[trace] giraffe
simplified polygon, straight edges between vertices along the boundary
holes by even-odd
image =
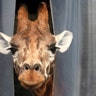
[[[15,35],[13,36],[8,36],[1,32],[0,33],[0,53],[5,54],[5,55],[11,52],[13,59],[13,63],[15,71],[18,76],[18,80],[22,86],[28,90],[32,93],[32,96],[52,96],[53,92],[52,90],[53,88],[53,84],[54,68],[54,64],[56,52],[58,51],[62,53],[68,50],[69,47],[72,41],[73,36],[71,31],[65,30],[61,33],[57,35],[54,35],[50,32],[48,20],[48,12],[47,8],[46,3],[42,2],[39,7],[38,10],[38,16],[36,20],[35,21],[29,20],[28,15],[28,11],[25,5],[23,5],[19,8],[18,12],[17,21],[18,19],[17,26],[17,31]]]

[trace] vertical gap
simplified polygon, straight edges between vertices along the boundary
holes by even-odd
[[[54,34],[53,29],[52,18],[51,14],[52,16],[52,13],[50,8],[51,4],[50,6],[50,1],[48,0],[16,0],[16,3],[15,16],[14,31],[14,35],[16,33],[17,27],[17,14],[19,7],[23,4],[24,4],[28,7],[29,19],[34,20],[38,19],[37,18],[37,10],[40,3],[41,2],[46,2],[47,3],[48,11],[49,16],[48,14],[49,18],[49,25],[50,31],[53,35]],[[15,91],[15,96],[31,96],[31,93],[27,90],[21,86],[18,80],[18,76],[16,74],[14,69],[14,83],[15,89],[14,87]]]

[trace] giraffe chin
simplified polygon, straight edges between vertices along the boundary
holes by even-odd
[[[27,89],[35,89],[39,88],[44,84],[45,80],[45,79],[44,75],[39,72],[32,70],[27,70],[25,71],[20,74],[19,73],[18,79],[21,85],[22,86]]]
[[[29,85],[23,82],[20,83],[23,88],[24,86],[24,88],[29,90],[32,89],[37,89],[41,87],[44,83],[42,82],[37,84],[31,85]]]

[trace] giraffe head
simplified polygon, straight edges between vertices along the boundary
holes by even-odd
[[[52,35],[49,28],[48,19],[48,13],[47,8],[45,3],[42,3],[39,8],[38,11],[38,18],[34,21],[29,20],[28,16],[28,12],[25,6],[26,5],[22,5],[18,11],[17,21],[18,20],[17,26],[17,30],[16,34],[12,37],[10,37],[2,33],[0,33],[0,53],[7,54],[10,52],[12,53],[14,63],[14,67],[16,72],[18,76],[18,80],[20,81],[21,85],[28,89],[31,88],[37,88],[43,85],[45,82],[53,73],[54,62],[56,51],[65,52],[69,47],[71,43],[72,39],[72,33],[66,30],[60,34],[58,35]]]

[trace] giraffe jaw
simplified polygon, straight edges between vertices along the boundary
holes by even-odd
[[[30,89],[35,89],[41,87],[44,83],[46,80],[43,74],[39,74],[41,73],[33,70],[27,70],[25,71],[20,74],[19,73],[18,79],[20,83],[24,88],[28,89],[32,88]]]

